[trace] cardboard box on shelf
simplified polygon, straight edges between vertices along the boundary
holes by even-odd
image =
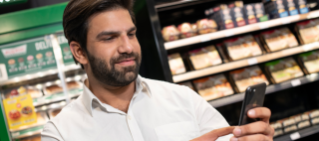
[[[183,60],[180,55],[179,53],[174,53],[176,54],[172,54],[168,56],[169,64],[172,75],[180,74],[186,72],[186,68],[185,68]]]

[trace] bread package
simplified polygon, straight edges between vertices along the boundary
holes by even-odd
[[[232,60],[237,60],[249,57],[260,55],[262,54],[262,51],[259,45],[256,41],[253,36],[249,35],[231,39],[224,41],[225,45],[226,45],[229,56]]]
[[[265,82],[263,83],[269,84],[267,79],[261,70],[258,66],[252,66],[254,67],[250,67],[237,70],[230,72],[230,75],[231,77],[234,81],[239,91],[240,92],[244,92],[246,89],[248,87],[252,85],[253,85]]]
[[[194,84],[199,93],[204,99],[209,100],[217,99],[218,98],[229,95],[234,94],[234,92],[230,84],[224,75],[220,74],[220,75],[213,76],[200,79],[193,81]]]
[[[168,56],[170,69],[172,74],[173,75],[174,75],[186,72],[186,68],[185,67],[182,59],[179,53],[174,53],[176,54],[172,54]]]
[[[44,88],[44,92],[46,95],[50,95],[63,92],[63,88],[60,86],[56,84],[52,84],[54,85],[47,86]]]
[[[308,53],[300,54],[299,56],[303,63],[305,67],[309,74],[310,73],[314,73],[319,72],[319,50],[315,51],[309,52]]]
[[[204,34],[214,32],[216,32],[218,29],[217,23],[214,20],[210,19],[200,19],[202,20],[198,20],[196,24],[197,25],[198,33],[200,34]]]
[[[197,69],[202,69],[208,67],[219,64],[223,63],[222,62],[221,58],[218,52],[215,47],[214,45],[203,48],[194,50],[189,52],[190,59],[194,68],[194,69],[199,70]]]
[[[287,48],[292,47],[298,46],[299,44],[296,38],[295,37],[288,28],[285,27],[285,28],[276,29],[267,31],[262,33],[262,38],[264,42],[265,42],[267,47],[271,52]]]
[[[177,26],[171,25],[169,26],[167,26],[162,29],[162,34],[165,41],[171,41],[178,40],[179,38],[180,33],[176,27]]]
[[[287,59],[283,59],[274,61],[267,63],[266,64],[266,68],[270,73],[275,82],[275,83],[279,83],[295,78],[300,77],[304,75],[302,71],[296,62],[293,58],[285,58]]]
[[[319,19],[314,19],[316,20],[309,20],[297,23],[297,31],[299,32],[301,39],[301,40],[303,44],[308,44],[314,42],[319,41]]]
[[[197,35],[197,31],[195,30],[193,25],[189,23],[185,22],[187,23],[183,23],[178,26],[178,29],[181,34],[181,38],[186,38],[190,37],[195,36]]]

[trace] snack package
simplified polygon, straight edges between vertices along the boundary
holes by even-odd
[[[307,6],[307,0],[293,0],[295,1],[295,5],[296,4],[300,14],[310,13],[308,12],[310,11],[309,8]]]
[[[214,20],[210,19],[200,19],[202,20],[198,20],[196,24],[197,30],[198,28],[198,33],[200,34],[204,34],[214,32],[216,32],[218,29],[217,23]]]
[[[297,15],[299,14],[298,5],[299,4],[295,2],[297,1],[291,0],[285,0],[285,2],[287,6],[289,13],[290,16]]]
[[[60,85],[56,84],[51,84],[50,86],[47,82],[47,85],[44,89],[44,94],[46,95],[50,95],[58,93],[63,93],[63,89]]]
[[[239,37],[231,39],[224,41],[224,43],[227,48],[228,53],[230,58],[233,60],[237,60],[249,57],[260,55],[262,54],[262,51],[258,44],[254,38],[254,37],[250,35],[246,35],[246,36]]]
[[[275,129],[275,130],[280,129],[282,129],[282,124],[279,122],[274,122],[269,125]]]
[[[256,15],[255,8],[254,10],[254,5],[252,4],[247,4],[249,5],[245,5],[244,11],[245,9],[245,14],[247,21],[248,24],[253,24],[258,22]]]
[[[297,124],[298,129],[303,129],[301,128],[309,127],[310,126],[310,122],[307,120],[308,121],[304,121]]]
[[[30,94],[33,99],[36,98],[42,97],[43,95],[41,91],[42,90],[37,89],[37,87],[33,86],[26,86],[24,87],[19,87],[21,88],[11,90],[9,93],[5,93],[5,96],[4,94],[5,99],[10,98],[10,96],[14,96],[19,95],[19,90],[21,93],[21,90],[25,89],[25,91],[29,94]]]
[[[230,95],[234,94],[234,92],[230,84],[224,75],[220,74],[220,75],[213,76],[196,80],[194,81],[193,82],[198,92],[203,98],[207,100],[211,100]]]
[[[287,133],[294,131],[296,131],[298,129],[296,125],[291,125],[293,126],[286,127],[284,128],[284,132]]]
[[[242,1],[233,1],[229,3],[228,4],[228,8],[239,7],[244,7],[244,2]]]
[[[300,36],[302,44],[308,44],[314,42],[319,41],[319,19],[315,19],[313,20],[309,20],[297,23],[296,28]]]
[[[261,36],[263,40],[266,44],[267,48],[272,52],[287,48],[292,47],[298,46],[299,44],[296,38],[295,37],[288,28],[285,27],[285,28],[276,29],[267,31],[262,33]]]
[[[186,72],[186,68],[185,67],[182,59],[179,53],[174,53],[176,54],[172,54],[168,56],[170,69],[172,74],[173,75],[174,75]]]
[[[277,129],[279,130],[275,130],[274,137],[282,135],[283,133],[282,129]]]
[[[309,52],[308,53],[300,54],[299,56],[305,67],[309,74],[310,73],[314,73],[319,72],[319,50],[315,51]]]
[[[267,63],[266,64],[266,69],[271,75],[275,82],[275,83],[279,83],[295,78],[300,77],[304,75],[302,71],[296,62],[293,58],[285,58],[287,59],[283,59],[274,61]]]
[[[179,85],[183,85],[188,87],[193,90],[195,90],[191,82],[182,82],[184,83],[179,83]]]
[[[258,66],[255,66],[251,67],[237,70],[230,72],[230,74],[231,77],[234,81],[239,91],[240,92],[244,92],[249,86],[265,82],[268,86],[269,83],[267,79],[261,70]]]
[[[286,4],[285,0],[264,0],[264,5],[266,13],[268,13],[271,19],[273,19],[287,17],[289,16],[288,8]]]
[[[214,45],[210,46],[199,49],[194,50],[189,52],[190,59],[192,63],[193,66],[196,70],[201,69],[212,66],[217,65],[222,63],[221,57],[220,56]]]
[[[310,111],[310,112],[309,114],[310,118],[314,118],[319,117],[319,110],[314,110]]]
[[[269,19],[268,13],[267,15],[263,4],[264,3],[257,3],[253,4],[253,5],[257,19],[258,22],[262,22],[270,20]]]
[[[314,124],[312,125],[319,124],[319,117],[311,119],[311,123]]]
[[[239,27],[247,25],[245,18],[244,8],[242,7],[233,7],[235,8],[231,8],[231,12],[233,19],[233,20],[235,23],[235,27]]]
[[[214,11],[213,18],[217,23],[219,27],[221,30],[226,29],[230,29],[235,27],[235,22],[233,20],[231,9],[220,9],[217,11],[216,12],[214,7]]]
[[[167,26],[162,29],[162,34],[165,41],[171,41],[178,40],[179,38],[180,33],[176,27],[177,26],[171,25],[169,26]]]
[[[188,23],[183,23],[179,25],[178,28],[178,29],[181,34],[181,38],[187,38],[192,37],[197,35],[197,31],[195,29],[194,31],[194,26],[192,24]]]

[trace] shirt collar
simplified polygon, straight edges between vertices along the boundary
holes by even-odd
[[[91,91],[86,85],[83,85],[83,89],[82,102],[85,107],[89,112],[91,115],[92,117],[93,115],[93,108],[98,106],[103,109],[105,110],[107,109],[103,106],[108,104],[102,103]],[[151,97],[150,89],[149,88],[147,84],[139,74],[136,80],[136,90],[134,94],[133,98],[135,97],[142,92],[146,94],[150,97]],[[108,105],[107,107],[109,107]]]

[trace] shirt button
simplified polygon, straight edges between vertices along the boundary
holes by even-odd
[[[131,116],[127,115],[127,119],[130,120],[131,120]]]

